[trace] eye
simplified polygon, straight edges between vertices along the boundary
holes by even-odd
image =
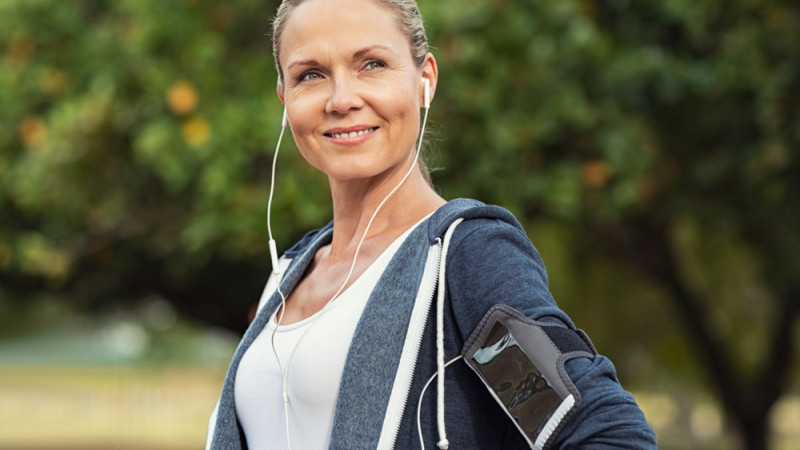
[[[378,59],[368,60],[364,67],[365,70],[373,70],[386,67],[388,65],[383,61]]]
[[[308,71],[301,73],[297,78],[298,82],[309,81],[322,78],[322,75],[316,71]]]

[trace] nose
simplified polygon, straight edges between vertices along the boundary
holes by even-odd
[[[330,84],[331,88],[326,106],[326,112],[330,114],[346,114],[351,111],[359,109],[363,106],[364,101],[357,89],[357,82],[350,77],[344,76],[334,77],[334,81]]]

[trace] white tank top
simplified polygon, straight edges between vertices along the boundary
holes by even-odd
[[[293,450],[328,449],[339,386],[350,344],[358,322],[371,293],[393,256],[415,225],[394,241],[369,267],[328,309],[299,322],[279,327],[275,335],[275,343],[281,365],[285,366],[301,335],[305,334],[296,350],[289,367],[287,387],[289,398],[289,431]],[[249,449],[287,449],[286,426],[282,396],[282,374],[274,355],[271,338],[276,322],[274,313],[269,322],[243,355],[235,378],[235,400],[237,416],[244,430]]]

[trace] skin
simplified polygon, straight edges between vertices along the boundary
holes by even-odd
[[[294,138],[300,152],[307,161],[329,177],[333,205],[334,227],[332,242],[318,251],[304,278],[287,300],[282,324],[291,324],[309,317],[324,307],[346,279],[359,242],[373,213],[381,202],[403,178],[413,163],[420,123],[420,108],[424,105],[423,77],[430,81],[432,98],[439,73],[433,55],[428,54],[420,68],[414,64],[408,39],[398,27],[392,10],[370,0],[310,0],[297,7],[287,21],[281,44],[281,65],[284,69],[285,88],[278,87],[278,94],[286,109]],[[417,166],[410,176],[383,206],[373,222],[359,251],[354,271],[346,285],[352,284],[397,237],[446,202],[426,182]],[[362,132],[360,136],[349,137],[351,132]]]

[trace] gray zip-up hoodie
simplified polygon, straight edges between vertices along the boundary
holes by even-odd
[[[420,400],[424,385],[436,372],[441,360],[449,361],[462,353],[462,346],[490,306],[503,302],[531,319],[576,330],[570,319],[558,308],[547,287],[547,275],[539,255],[515,218],[507,210],[460,198],[447,203],[413,231],[398,250],[373,291],[354,334],[340,385],[330,444],[331,449],[420,448],[419,426],[426,448],[435,448],[443,433],[436,430],[443,425],[452,449],[528,448],[526,441],[479,379],[463,362],[457,361],[444,371],[444,420],[437,420],[437,389],[428,389]],[[570,359],[564,368],[582,398],[580,406],[551,440],[552,448],[656,448],[655,436],[632,396],[621,388],[611,361],[600,355]],[[234,398],[234,383],[240,359],[280,303],[279,296],[273,295],[251,323],[232,358],[219,401],[210,423],[208,449],[245,449],[248,445],[237,420]],[[291,261],[280,284],[286,294],[298,284],[318,249],[331,241],[332,224],[309,233],[283,255]],[[446,267],[442,312],[442,329],[437,333],[436,293],[439,274]],[[445,261],[440,261],[446,232],[457,219],[464,219],[449,235]],[[444,343],[444,355],[437,355],[437,334]]]

